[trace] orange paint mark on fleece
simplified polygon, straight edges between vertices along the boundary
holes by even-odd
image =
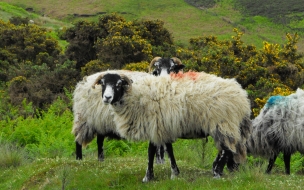
[[[180,72],[176,74],[172,73],[170,75],[172,79],[176,79],[187,78],[191,78],[192,80],[196,80],[198,78],[199,74],[198,72],[189,71],[189,72],[184,73]]]

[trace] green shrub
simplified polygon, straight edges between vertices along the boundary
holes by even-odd
[[[13,120],[1,121],[1,127],[3,130],[3,137],[8,141],[17,143],[17,145],[25,148],[28,152],[31,157],[44,157],[69,156],[73,154],[74,148],[74,143],[73,136],[71,132],[73,117],[72,111],[69,109],[68,105],[62,99],[58,98],[48,109],[47,111],[43,111],[39,114],[35,116],[31,117],[24,117],[20,116]]]
[[[82,77],[87,76],[93,74],[97,72],[105,71],[106,70],[111,69],[111,68],[110,64],[106,64],[99,60],[93,60],[85,64],[85,66],[81,68],[81,75]]]

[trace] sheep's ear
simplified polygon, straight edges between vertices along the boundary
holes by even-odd
[[[122,82],[122,86],[128,86],[132,84],[133,82],[133,80],[132,79],[126,80],[123,79]]]
[[[130,91],[132,86],[133,81],[126,76],[122,74],[121,73],[120,77],[121,75],[122,85],[126,92]]]
[[[175,67],[178,71],[184,69],[185,67],[186,66],[182,64],[180,65],[176,64]]]

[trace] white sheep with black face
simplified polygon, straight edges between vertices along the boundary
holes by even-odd
[[[100,75],[93,86],[100,84],[102,87],[101,91],[104,104],[109,104],[113,111],[115,124],[120,135],[128,140],[137,141],[143,141],[148,140],[156,145],[160,145],[174,142],[178,138],[197,138],[208,135],[213,137],[220,154],[224,150],[231,152],[234,162],[239,163],[243,162],[246,158],[246,148],[245,144],[251,128],[250,123],[250,105],[247,93],[234,79],[225,79],[204,73],[189,72],[184,74],[180,73],[162,77],[146,76],[136,83],[131,83],[127,76],[116,74],[110,74]],[[213,168],[214,176],[218,176],[222,174],[223,169],[225,162],[218,158],[214,163]],[[153,178],[153,170],[149,164],[146,175],[143,180],[145,182]],[[179,174],[177,166],[172,169],[172,176]]]
[[[279,153],[282,152],[284,156],[285,170],[286,174],[290,174],[290,161],[291,155],[297,151],[304,153],[304,91],[299,88],[296,92],[288,96],[273,96],[269,98],[267,102],[261,110],[259,114],[252,122],[253,131],[247,143],[249,153],[253,154],[255,156],[261,156],[270,160],[266,172],[270,173],[272,168]]]
[[[104,105],[103,101],[100,98],[101,94],[96,91],[92,90],[91,86],[95,81],[99,75],[104,74],[109,72],[100,72],[95,74],[85,77],[77,84],[73,94],[73,106],[74,120],[72,132],[75,136],[76,146],[76,159],[82,159],[82,154],[81,147],[86,145],[92,141],[97,134],[98,154],[98,158],[101,162],[104,159],[103,146],[104,137],[108,137],[116,139],[120,139],[119,135],[116,131],[115,123],[113,121],[109,107]],[[120,70],[114,71],[114,73],[122,73],[128,76],[135,81],[140,79],[145,76],[149,75],[151,74],[140,72],[136,72]]]
[[[98,98],[100,94],[95,94],[96,91],[92,91],[91,87],[94,82],[99,75],[109,72],[100,72],[95,74],[88,76],[78,83],[74,92],[73,96],[73,100],[74,122],[72,132],[75,136],[76,146],[76,159],[82,159],[82,146],[85,146],[93,140],[97,135],[98,155],[98,160],[102,161],[104,159],[103,146],[104,138],[108,137],[116,139],[120,139],[120,137],[116,131],[115,125],[111,119],[112,117],[109,111],[109,107],[103,106],[103,102]],[[153,74],[157,76],[164,74],[170,74],[167,72],[177,72],[185,67],[180,60],[175,57],[169,58],[155,57],[151,62],[149,67],[150,71],[155,67],[155,70],[160,70]],[[127,75],[135,81],[149,74],[148,73],[125,71],[127,70],[117,70],[113,72]],[[164,156],[163,153],[163,146],[159,146],[158,150],[159,154],[156,155],[157,163],[163,163]],[[170,66],[168,70],[168,65]]]

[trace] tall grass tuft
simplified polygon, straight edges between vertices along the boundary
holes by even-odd
[[[5,141],[0,139],[0,150],[1,154],[0,159],[0,169],[5,169],[13,167],[14,168],[18,167],[22,165],[28,161],[26,152],[23,148],[19,147],[16,145]]]

